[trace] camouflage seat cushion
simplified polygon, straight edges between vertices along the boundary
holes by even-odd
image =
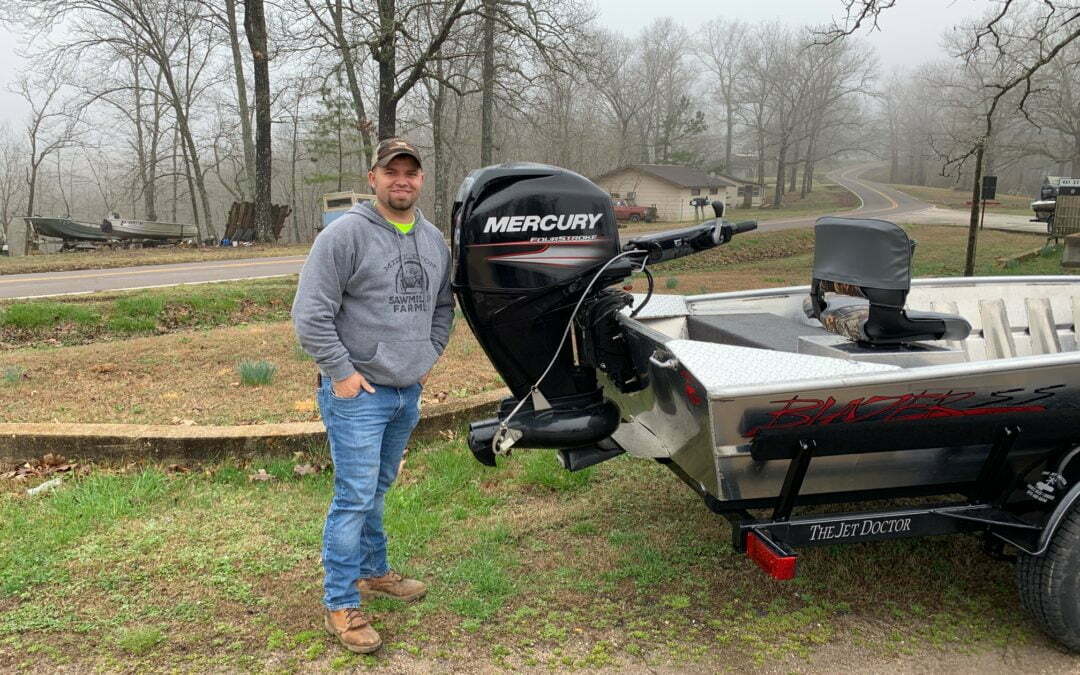
[[[833,296],[829,301],[828,305],[818,318],[822,325],[827,331],[858,342],[865,342],[869,341],[864,328],[870,314],[869,301],[863,298],[857,298],[842,296]],[[814,318],[812,299],[808,297],[804,299],[803,308],[808,318]]]
[[[821,313],[818,319],[827,331],[861,343],[871,343],[875,342],[866,333],[865,327],[870,315],[870,307],[868,299],[834,295],[829,298],[827,307]],[[904,314],[908,320],[919,322],[936,321],[942,322],[945,332],[935,339],[949,340],[962,340],[967,338],[971,330],[970,323],[962,317],[948,314],[910,310],[905,310]],[[803,302],[803,308],[807,318],[814,318],[812,297],[807,296]]]

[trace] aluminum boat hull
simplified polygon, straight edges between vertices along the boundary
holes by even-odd
[[[761,459],[767,439],[823,438],[849,447],[865,441],[865,451],[815,458],[800,494],[804,496],[913,490],[940,491],[975,481],[990,444],[963,440],[981,438],[1007,422],[1021,424],[1034,431],[1035,443],[1052,443],[1055,436],[1045,423],[1080,412],[1080,277],[994,277],[913,280],[908,308],[959,313],[974,326],[970,336],[960,343],[925,343],[918,349],[888,351],[861,349],[837,336],[820,336],[820,326],[801,309],[809,287],[689,296],[655,296],[636,318],[623,317],[636,362],[647,373],[649,386],[640,392],[622,393],[608,382],[605,393],[619,404],[624,418],[613,438],[634,456],[670,459],[708,494],[732,507],[767,503],[779,494],[790,459]],[[697,322],[760,316],[804,327],[806,333],[787,351],[749,347],[737,340],[707,341],[691,339]],[[960,429],[948,447],[895,448],[931,428]],[[1023,450],[1012,461],[1023,461]]]
[[[73,240],[96,241],[107,241],[115,237],[101,231],[100,226],[77,222],[67,218],[39,217],[25,217],[24,220],[33,227],[34,231],[41,236]]]
[[[197,238],[197,228],[193,225],[187,224],[121,219],[109,219],[114,236],[128,239],[140,239],[171,240]]]

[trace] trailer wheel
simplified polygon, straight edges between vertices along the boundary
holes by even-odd
[[[629,221],[634,223],[638,222],[642,219],[641,218],[640,214],[638,214],[634,213],[629,216]]]
[[[1045,632],[1051,637],[1072,650],[1080,651],[1080,510],[1074,505],[1065,516],[1053,535],[1048,548],[1042,556],[1033,556],[1020,551],[1017,561],[1016,575],[1021,603]]]

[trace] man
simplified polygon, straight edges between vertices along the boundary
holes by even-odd
[[[453,315],[453,301],[449,278],[450,254],[440,232],[415,207],[424,179],[419,151],[404,139],[394,138],[380,142],[368,177],[376,202],[357,204],[319,234],[304,265],[292,310],[295,330],[303,349],[314,358],[320,371],[317,401],[327,431],[334,468],[334,494],[324,526],[323,546],[325,625],[351,652],[368,653],[378,649],[382,641],[366,616],[359,611],[361,596],[387,596],[407,600],[421,598],[426,591],[424,584],[396,573],[388,566],[383,518],[384,495],[396,477],[406,443],[419,418],[420,394],[424,380],[448,342]]]

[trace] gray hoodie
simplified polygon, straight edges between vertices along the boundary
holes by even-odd
[[[408,235],[401,233],[368,202],[358,204],[326,227],[316,238],[302,270],[292,310],[295,332],[303,349],[314,358],[321,372],[337,382],[357,371],[374,384],[402,387],[413,385],[431,368],[447,344],[453,319],[453,298],[450,285],[450,254],[440,232],[417,211],[415,225]]]

